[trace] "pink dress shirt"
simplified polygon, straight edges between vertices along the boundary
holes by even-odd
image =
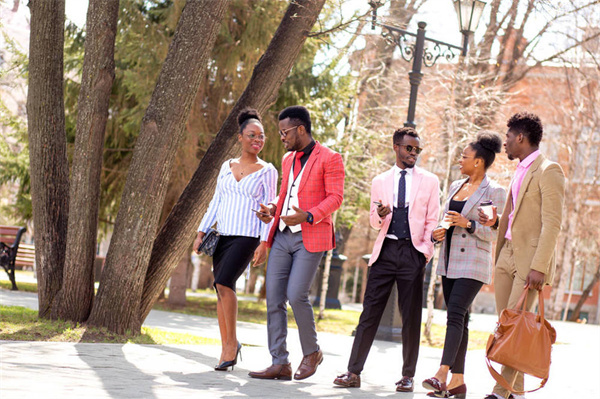
[[[536,150],[519,163],[512,182],[511,187],[512,206],[512,210],[509,216],[508,227],[505,236],[506,240],[512,240],[512,236],[511,231],[515,207],[521,187],[523,181],[525,176],[531,165],[539,155],[541,151]]]

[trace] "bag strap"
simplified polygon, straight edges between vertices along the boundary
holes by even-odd
[[[529,289],[525,288],[522,293],[517,303],[513,309],[518,310],[525,311],[526,304],[526,300]],[[537,315],[543,324],[544,318],[544,301],[541,289],[538,293],[538,310]]]
[[[513,388],[503,376],[494,369],[488,357],[486,355],[486,361],[489,371],[492,376],[501,386],[509,391],[514,394],[521,395],[527,393],[533,392],[543,388],[548,380],[548,378],[543,379],[540,384],[538,388],[532,390],[522,391],[518,391]]]

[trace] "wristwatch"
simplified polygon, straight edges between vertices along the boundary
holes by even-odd
[[[469,234],[473,234],[475,230],[475,222],[473,220],[469,220],[467,224],[467,225],[466,229]]]
[[[309,212],[307,212],[307,215],[306,222],[312,225],[314,220],[314,219],[313,215]]]

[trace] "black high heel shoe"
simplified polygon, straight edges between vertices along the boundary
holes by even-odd
[[[235,356],[233,360],[220,362],[220,364],[214,367],[215,372],[216,371],[227,371],[230,366],[233,372],[234,368],[234,367],[237,363],[237,359],[239,355],[240,360],[242,360],[241,351],[242,345],[238,342],[237,351]]]

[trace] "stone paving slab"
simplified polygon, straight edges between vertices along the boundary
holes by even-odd
[[[319,333],[319,341],[325,357],[315,376],[303,381],[268,381],[251,379],[247,375],[248,371],[262,369],[270,364],[265,326],[249,323],[240,323],[238,334],[243,345],[242,353],[243,359],[233,371],[217,372],[212,369],[220,353],[220,346],[103,344],[0,341],[0,399],[27,398],[234,398],[242,397],[255,398],[371,398],[394,397],[402,399],[426,399],[426,390],[420,386],[420,381],[433,375],[439,364],[441,349],[421,348],[416,379],[416,391],[411,394],[394,392],[394,383],[400,378],[402,345],[383,341],[375,341],[362,375],[362,387],[358,389],[336,388],[331,384],[336,375],[345,371],[353,338],[342,335]],[[555,345],[550,380],[544,389],[527,395],[528,399],[600,398],[600,326],[552,322],[558,332],[559,344]],[[152,311],[145,323],[146,326],[194,334],[206,337],[218,337],[218,327],[215,319],[164,312]],[[469,389],[468,399],[481,399],[492,390],[493,381],[485,365],[483,350],[470,350],[467,359],[466,381]],[[0,290],[0,304],[34,307],[38,304],[36,294]],[[302,357],[296,330],[290,329],[288,343],[293,368],[297,367]],[[486,327],[489,318],[473,315],[474,322]],[[526,383],[534,386],[534,379]]]

